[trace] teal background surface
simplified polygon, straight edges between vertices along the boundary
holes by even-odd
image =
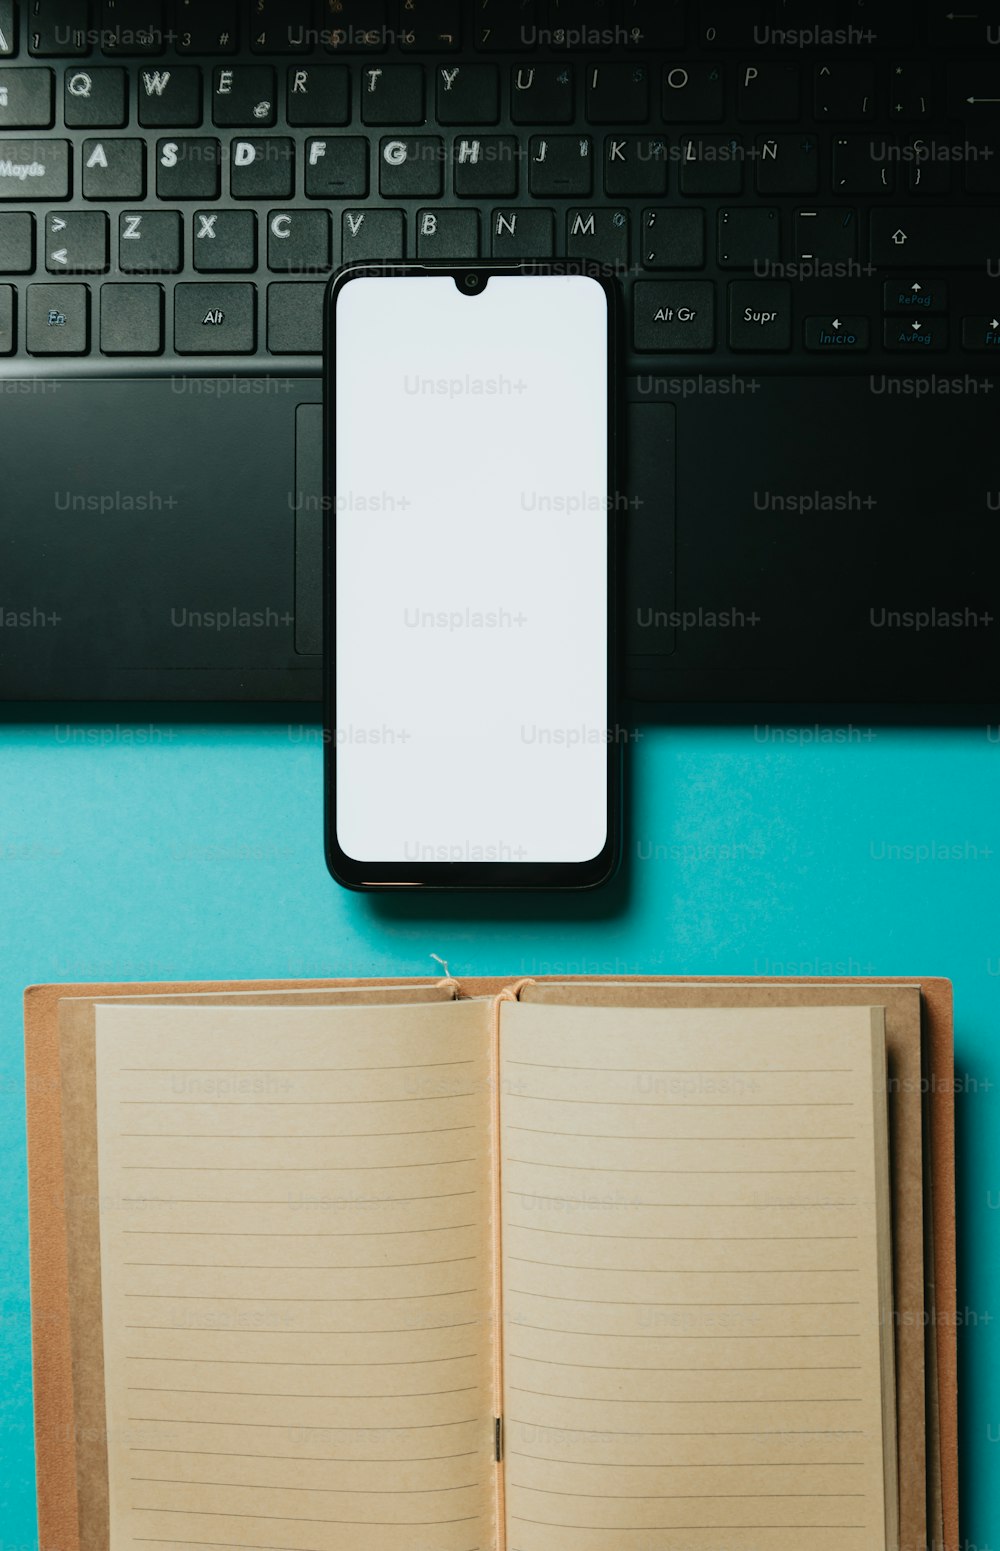
[[[612,888],[587,896],[373,898],[346,893],[329,880],[322,856],[321,735],[318,726],[272,720],[223,724],[205,720],[32,723],[0,728],[0,1551],[35,1551],[21,996],[29,982],[62,981],[429,974],[439,953],[455,973],[939,974],[953,979],[956,1004],[963,1551],[1000,1546],[1000,756],[1000,726],[926,730],[760,723],[738,727],[642,727],[628,750],[629,819],[624,870]]]

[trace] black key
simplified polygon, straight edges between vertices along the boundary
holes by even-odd
[[[648,268],[696,268],[703,266],[705,257],[704,212],[701,208],[667,208],[644,210],[642,216],[642,236],[641,263]]]
[[[1000,319],[994,314],[987,316],[963,318],[962,327],[962,343],[965,350],[991,353],[1000,350]]]
[[[924,316],[906,320],[900,319],[886,320],[884,327],[884,344],[888,351],[917,355],[939,352],[946,348],[948,340],[948,326],[944,319]]]
[[[537,46],[536,35],[541,18],[539,0],[473,0],[473,35],[476,48],[489,51],[520,52]],[[557,12],[560,0],[551,0],[550,12]],[[559,23],[555,16],[549,15],[552,27],[558,28]],[[557,40],[553,39],[554,46],[559,46]]]
[[[723,70],[718,63],[693,61],[689,63],[666,64],[664,68],[662,113],[666,122],[685,124],[719,121],[723,115]]]
[[[860,121],[874,117],[876,102],[876,68],[872,63],[831,59],[816,67],[815,86],[815,107],[817,119],[838,122]]]
[[[119,268],[125,273],[176,272],[182,268],[182,222],[179,212],[159,211],[121,212],[119,219]]]
[[[15,321],[15,297],[14,288],[9,285],[0,285],[0,355],[8,355],[14,352],[16,340]]]
[[[108,241],[107,218],[103,211],[52,211],[45,217],[44,226],[46,238],[46,269],[55,274],[74,272],[104,272],[108,266]]]
[[[438,54],[456,51],[461,46],[461,0],[401,0],[401,48],[406,52],[418,53],[427,52]]]
[[[237,140],[232,143],[231,193],[234,198],[289,198],[294,191],[294,142],[287,138],[272,137],[255,140]]]
[[[718,215],[718,262],[720,267],[728,269],[747,268],[779,262],[781,256],[781,224],[779,211],[773,207],[758,206],[736,207],[720,208]]]
[[[816,192],[819,186],[819,146],[817,137],[805,132],[758,137],[756,147],[756,185],[758,193],[766,195],[789,194],[808,194]]]
[[[856,210],[842,207],[805,208],[796,212],[795,239],[795,256],[798,261],[820,264],[849,264],[857,258],[857,240],[858,222]]]
[[[193,260],[195,270],[202,272],[251,272],[257,268],[257,226],[255,212],[247,210],[199,210],[194,213]]]
[[[205,55],[228,54],[237,50],[239,39],[238,12],[237,0],[176,0],[175,23],[177,49],[180,54]]]
[[[101,286],[100,309],[100,346],[103,354],[158,355],[163,349],[163,287],[154,283],[110,283]]]
[[[139,72],[136,87],[138,102],[138,121],[141,127],[195,127],[202,121],[202,87],[200,70],[193,66],[174,66],[170,68],[147,68]]]
[[[704,47],[716,49],[746,48],[757,45],[759,41],[758,33],[764,23],[764,6],[747,2],[743,0],[706,0],[701,6],[700,27],[697,40]]]
[[[64,116],[67,127],[91,128],[124,126],[128,120],[126,71],[120,67],[107,66],[94,68],[68,67],[64,74]]]
[[[32,0],[22,7],[25,12],[28,53],[35,57],[58,56],[84,56],[90,51],[88,0]]]
[[[574,111],[574,67],[567,63],[525,63],[511,67],[511,118],[513,123],[523,125],[558,125],[572,122]],[[490,70],[495,67],[481,67]]]
[[[84,199],[101,200],[142,199],[145,193],[146,145],[140,140],[117,138],[84,140],[82,155],[82,191]]]
[[[960,147],[953,148],[946,143],[917,139],[904,145],[900,149],[906,166],[907,188],[909,193],[922,196],[946,196],[951,192],[951,155],[957,160],[961,159],[962,151]]]
[[[156,149],[156,185],[158,198],[174,201],[214,198],[218,196],[220,184],[221,150],[218,139],[210,137],[187,137],[177,140],[159,140]]]
[[[836,137],[833,149],[832,189],[834,193],[849,193],[882,194],[890,192],[894,186],[895,166],[881,153],[885,143],[884,138],[864,136]]]
[[[0,274],[31,273],[34,268],[34,216],[27,212],[0,211]]]
[[[649,117],[650,102],[649,71],[646,65],[636,61],[628,63],[611,63],[597,62],[585,68],[586,112],[589,122],[597,124],[630,124],[645,123]]]
[[[606,194],[612,197],[639,195],[657,196],[666,194],[668,185],[668,148],[666,140],[661,137],[609,136],[605,141],[605,164],[604,185]]]
[[[532,136],[529,145],[529,192],[536,197],[588,196],[592,191],[593,171],[593,146],[588,136]]]
[[[15,200],[20,203],[42,199],[67,198],[70,190],[70,149],[68,141],[48,139],[0,139],[0,200]]]
[[[329,5],[324,15],[325,26],[324,41],[329,51],[351,53],[375,53],[384,51],[389,40],[386,0],[335,0],[335,5]]]
[[[714,313],[714,286],[712,282],[677,281],[638,281],[634,289],[634,342],[637,350],[668,352],[706,351],[713,348],[715,340]]]
[[[330,238],[330,218],[326,210],[308,209],[304,210],[270,211],[268,218],[268,268],[277,272],[321,272],[329,269],[331,261]]]
[[[454,189],[456,196],[472,198],[487,197],[511,197],[517,193],[519,144],[513,137],[503,136],[456,139],[453,151],[454,173]]]
[[[313,27],[312,6],[309,0],[252,0],[249,27],[251,51],[272,54],[306,52],[310,50]]]
[[[369,141],[361,137],[336,137],[328,139],[309,139],[306,144],[305,193],[308,198],[363,198],[367,196],[369,185]]]
[[[680,175],[680,192],[685,195],[738,195],[742,190],[745,151],[741,141],[732,137],[718,136],[701,136],[683,141]]]
[[[253,284],[233,282],[197,282],[180,284],[174,290],[174,346],[178,354],[247,354],[253,352],[256,342],[256,292]]]
[[[424,122],[424,71],[421,65],[398,65],[381,67],[370,63],[362,68],[360,83],[362,121],[368,125],[378,126],[399,125],[418,125]]]
[[[542,20],[547,20],[549,31],[545,36],[545,43],[555,48],[578,49],[585,47],[589,50],[608,48],[615,37],[614,27],[617,20],[613,0],[549,0],[547,18],[543,10]]]
[[[104,54],[126,56],[150,56],[160,54],[165,45],[163,7],[162,0],[102,0],[101,46]]]
[[[551,209],[515,209],[494,210],[491,217],[491,254],[497,258],[544,258],[554,254],[554,217]]]
[[[220,66],[215,69],[213,89],[213,121],[217,126],[238,127],[257,125],[268,127],[276,123],[274,70],[268,66]]]
[[[916,317],[924,313],[946,313],[948,309],[948,288],[944,282],[923,282],[919,280],[910,280],[908,276],[898,282],[890,280],[885,282],[883,304],[885,313],[910,315]]]
[[[729,341],[731,349],[767,352],[790,349],[792,328],[791,309],[791,285],[786,281],[732,281],[729,287]]]
[[[914,7],[911,0],[844,0],[842,8],[842,20],[846,25],[849,36],[858,36],[864,46],[869,48],[921,44],[923,40],[923,7]]]
[[[804,341],[807,350],[819,353],[846,354],[867,350],[869,346],[869,320],[863,316],[852,316],[838,315],[834,317],[810,317],[805,320]]]
[[[405,213],[398,209],[346,210],[342,213],[341,232],[342,258],[344,263],[360,261],[400,259],[405,256]]]
[[[323,312],[325,284],[289,282],[268,285],[267,298],[268,313],[267,328],[267,346],[272,354],[321,354],[323,344]]]
[[[948,48],[982,49],[987,39],[986,27],[1000,24],[1000,10],[995,3],[984,3],[978,0],[973,11],[971,4],[968,10],[957,11],[953,0],[933,0],[930,9],[930,40],[933,45]]]
[[[495,65],[468,65],[455,63],[442,65],[436,71],[436,88],[437,120],[443,125],[471,125],[494,124],[499,121],[499,72]]]
[[[0,58],[13,56],[17,50],[17,23],[15,5],[15,0],[0,0]]]
[[[89,345],[89,287],[81,284],[34,284],[27,286],[26,326],[27,350],[34,355],[77,355],[86,353]]]
[[[949,117],[964,119],[970,127],[986,121],[996,121],[1000,114],[1000,60],[993,58],[948,63],[947,109]]]
[[[413,197],[439,197],[443,191],[444,143],[439,137],[426,137],[406,138],[384,138],[379,146],[380,194],[388,198]]]
[[[927,61],[899,63],[891,67],[889,110],[892,120],[904,120],[925,119],[930,115],[933,92],[933,79],[931,66]]]
[[[350,70],[345,65],[296,65],[289,67],[287,85],[287,118],[290,126],[331,126],[348,124],[350,117]]]
[[[53,72],[46,67],[20,68],[0,69],[0,128],[47,127],[53,124]]]
[[[800,88],[799,67],[794,64],[763,61],[739,66],[739,86],[738,109],[740,118],[752,122],[794,122],[800,117]]]
[[[475,209],[455,210],[420,210],[417,216],[417,256],[421,258],[442,258],[473,259],[480,256],[479,217]]]
[[[994,134],[976,136],[975,155],[970,155],[964,166],[965,192],[983,196],[1000,195],[1000,135]]]
[[[1000,252],[1000,209],[990,207],[949,209],[944,220],[941,212],[929,207],[911,207],[872,210],[870,258],[873,264],[896,268],[985,268]]]
[[[592,208],[588,209],[570,209],[567,213],[567,257],[619,270],[628,268],[630,260],[630,224],[628,212],[624,209]]]
[[[621,0],[621,23],[626,35],[626,44],[641,52],[681,48],[684,43],[684,0]]]

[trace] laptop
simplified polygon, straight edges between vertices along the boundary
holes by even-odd
[[[724,4],[706,0],[22,0],[0,0],[0,696],[7,700],[314,702],[321,696],[321,317],[328,275],[350,260],[501,257],[597,262],[619,274],[625,302],[622,645],[626,694],[653,705],[880,702],[960,706],[997,700],[1000,291],[1000,5],[854,0]]]

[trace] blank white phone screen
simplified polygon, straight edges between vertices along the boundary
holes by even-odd
[[[596,858],[607,842],[608,718],[608,302],[602,286],[583,276],[492,276],[473,294],[448,276],[359,277],[339,291],[335,319],[336,422],[335,505],[336,581],[336,826],[340,847],[358,861],[577,863]]]

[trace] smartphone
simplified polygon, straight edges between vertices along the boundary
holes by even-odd
[[[616,363],[619,346],[618,287],[607,275],[534,263],[412,263],[347,266],[331,280],[326,307],[325,480],[326,854],[333,877],[350,888],[587,888],[606,882],[619,859],[621,745],[615,733]]]

